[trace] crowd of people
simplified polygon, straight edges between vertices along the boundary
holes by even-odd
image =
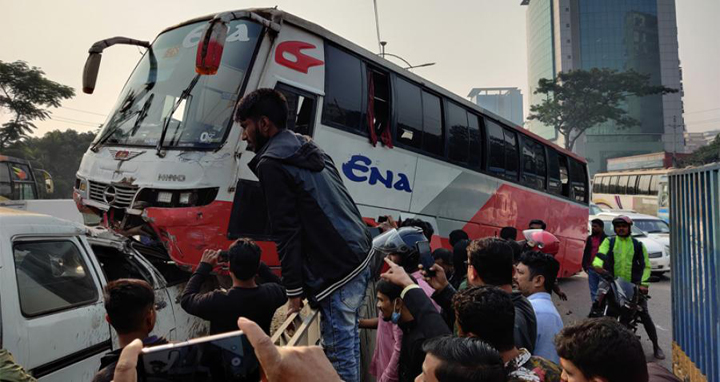
[[[180,304],[189,313],[209,321],[211,334],[242,329],[253,346],[261,367],[243,380],[294,381],[359,381],[366,371],[380,381],[429,381],[634,382],[674,380],[668,372],[652,362],[648,367],[639,337],[612,318],[591,318],[565,327],[550,295],[567,298],[556,283],[560,265],[554,256],[560,245],[542,220],[530,221],[531,239],[517,242],[518,232],[514,227],[501,228],[500,236],[472,239],[461,229],[449,234],[450,248],[431,249],[429,244],[434,234],[432,225],[416,218],[396,222],[390,217],[375,228],[383,232],[374,238],[344,185],[332,159],[311,140],[285,129],[288,108],[284,96],[273,89],[259,89],[241,99],[234,118],[241,124],[248,149],[257,153],[249,166],[258,177],[267,201],[268,213],[279,254],[282,280],[261,261],[261,249],[250,239],[239,239],[224,251],[207,249],[185,288]],[[106,354],[94,381],[134,381],[140,349],[168,342],[151,335],[156,321],[154,292],[145,281],[124,279],[107,284],[104,295],[108,321],[117,333],[121,349]],[[597,299],[599,274],[610,274],[636,284],[647,294],[649,263],[646,249],[629,235],[630,219],[622,218],[614,222],[617,239],[607,239],[594,222],[583,259],[593,300]],[[282,348],[270,341],[271,320],[277,309],[286,304],[289,315],[301,310],[305,301],[320,312],[321,346]],[[376,342],[369,370],[361,371],[359,330],[375,330]],[[227,268],[233,287],[200,292],[207,279],[221,267]],[[360,310],[370,283],[376,292],[378,318],[360,318]],[[206,353],[214,380],[229,380],[221,357]],[[641,318],[654,345],[656,358],[664,358],[645,304]],[[421,265],[428,255],[435,263]]]

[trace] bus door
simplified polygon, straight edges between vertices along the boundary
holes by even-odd
[[[249,159],[244,159],[239,167],[241,174],[238,180],[228,230],[228,238],[232,240],[243,237],[250,237],[257,240],[270,240],[270,228],[268,219],[265,199],[259,183],[246,166]],[[278,82],[275,88],[284,95],[288,103],[288,113],[286,128],[299,134],[311,137],[314,133],[317,110],[317,96],[311,93],[283,83]],[[249,158],[253,155],[244,155]]]

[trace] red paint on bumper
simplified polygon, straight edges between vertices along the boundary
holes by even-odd
[[[194,268],[199,264],[204,249],[226,249],[235,241],[227,238],[228,226],[232,209],[232,202],[216,201],[208,205],[200,207],[174,208],[166,208],[150,207],[145,209],[146,220],[159,236],[172,259],[179,264]],[[279,261],[275,244],[271,242],[256,242],[262,248],[262,260],[271,267],[279,267]]]

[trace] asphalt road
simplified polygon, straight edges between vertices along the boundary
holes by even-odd
[[[672,370],[671,350],[672,338],[671,289],[671,280],[669,275],[657,279],[651,278],[650,293],[651,298],[648,303],[651,315],[657,329],[660,345],[666,355],[666,359],[659,362],[668,369]],[[584,272],[570,278],[559,281],[560,286],[568,297],[568,301],[561,301],[553,293],[553,300],[566,326],[586,318],[591,306],[587,277]],[[652,345],[645,332],[644,328],[641,323],[638,327],[637,334],[641,336],[641,340],[648,362],[654,361]]]

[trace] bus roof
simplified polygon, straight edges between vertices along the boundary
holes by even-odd
[[[412,80],[443,96],[468,108],[473,109],[479,113],[496,120],[552,147],[556,150],[583,163],[587,163],[586,159],[545,139],[534,133],[480,106],[421,77],[334,33],[316,24],[276,8],[250,8],[241,10],[231,11],[237,13],[255,13],[277,24],[288,23],[308,31],[340,45],[367,60],[381,67],[385,68]],[[211,19],[225,12],[195,18],[165,29],[161,33],[189,24]]]

